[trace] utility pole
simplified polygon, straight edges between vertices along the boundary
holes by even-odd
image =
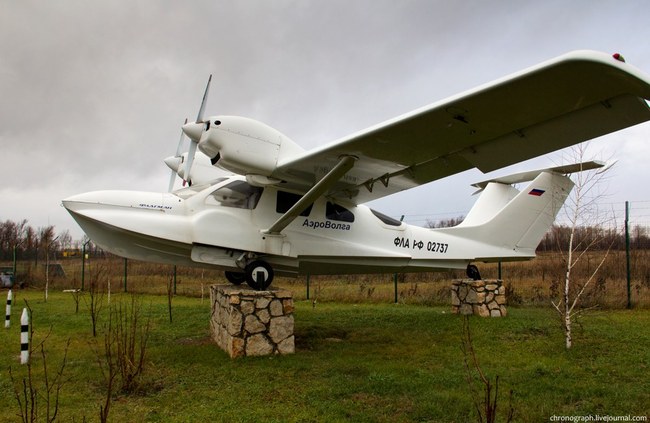
[[[126,294],[127,291],[127,283],[128,265],[128,259],[126,258],[124,258],[124,278],[123,289]]]
[[[45,297],[45,301],[46,303],[48,299],[49,283],[49,254],[51,245],[55,242],[56,242],[59,237],[60,236],[57,236],[51,241],[47,244],[46,249],[46,276]]]
[[[18,244],[15,244],[13,247],[13,265],[12,270],[14,278],[16,278],[17,263],[16,262],[16,251]]]
[[[629,223],[629,212],[630,210],[629,205],[629,201],[625,201],[625,228],[626,250],[626,270],[627,278],[626,276],[627,284],[627,308],[630,309],[632,308],[631,303],[631,276],[630,253],[630,246]]]
[[[396,273],[393,274],[394,290],[394,303],[397,304],[398,302],[398,274]],[[402,222],[405,216],[406,215],[401,215],[400,222]]]
[[[81,280],[81,291],[85,290],[84,289],[85,273],[86,248],[86,247],[90,241],[91,240],[89,240],[82,244],[82,259]]]

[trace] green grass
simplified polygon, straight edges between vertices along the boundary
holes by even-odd
[[[140,393],[115,395],[108,420],[117,422],[258,421],[462,422],[475,421],[461,349],[462,318],[449,314],[447,307],[379,304],[364,305],[297,302],[295,315],[297,351],[296,355],[232,360],[209,340],[209,302],[194,298],[176,297],[173,304],[174,322],[169,323],[165,296],[144,296],[142,303],[152,322],[147,369]],[[500,375],[501,409],[507,408],[506,391],[514,390],[515,421],[525,422],[547,421],[551,415],[646,415],[650,401],[650,311],[606,311],[586,315],[576,327],[573,350],[565,351],[560,327],[552,309],[510,308],[507,319],[471,319],[474,346],[482,367],[490,378]],[[19,317],[27,298],[34,312],[35,341],[40,341],[53,328],[45,344],[50,372],[60,364],[66,339],[71,340],[59,413],[60,421],[97,421],[98,409],[103,400],[103,380],[99,370],[96,351],[104,338],[92,339],[89,315],[82,299],[76,315],[71,294],[52,293],[46,304],[41,291],[17,291],[12,312],[12,328],[0,330],[0,421],[20,421],[8,372],[9,365],[20,378],[26,370],[19,363]],[[37,383],[42,383],[40,354],[33,360]]]

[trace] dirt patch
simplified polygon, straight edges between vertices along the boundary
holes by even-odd
[[[214,344],[214,341],[208,336],[205,336],[201,337],[194,337],[180,338],[176,340],[176,343],[182,345],[209,345]]]

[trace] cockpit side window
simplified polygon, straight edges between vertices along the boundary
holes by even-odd
[[[253,186],[244,181],[235,181],[216,190],[206,197],[206,204],[216,205],[244,209],[254,209],[257,205],[262,194],[263,188]]]
[[[276,213],[285,213],[299,201],[302,196],[298,194],[291,193],[282,191],[277,191]],[[313,204],[310,204],[307,208],[300,213],[300,216],[306,217],[310,215]]]
[[[335,203],[327,202],[326,207],[326,218],[330,220],[340,221],[345,222],[354,222],[354,214],[349,210],[344,207],[339,205]]]

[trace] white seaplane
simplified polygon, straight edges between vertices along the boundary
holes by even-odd
[[[236,285],[244,282],[258,290],[266,289],[276,275],[414,272],[466,268],[470,277],[480,277],[474,262],[529,260],[574,185],[566,174],[603,165],[591,162],[522,173],[475,184],[483,192],[463,222],[452,228],[430,229],[405,224],[361,204],[474,168],[487,172],[650,120],[650,78],[625,62],[621,56],[588,51],[573,52],[372,127],[308,152],[283,134],[259,121],[237,116],[204,116],[209,80],[196,121],[184,125],[181,131],[191,139],[189,151],[164,160],[189,186],[170,192],[99,191],[76,195],[62,202],[88,236],[102,248],[126,258],[181,265],[210,266],[225,270],[226,278]],[[215,178],[213,167],[232,172],[232,176]],[[531,181],[521,192],[511,185]]]

